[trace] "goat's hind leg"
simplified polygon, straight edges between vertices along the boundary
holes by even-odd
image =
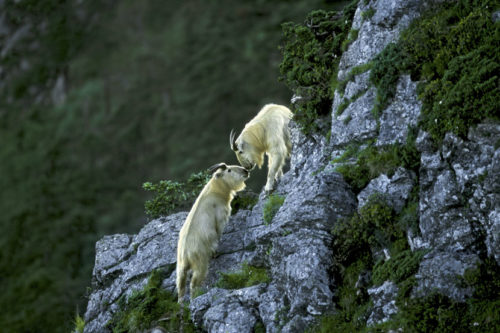
[[[192,301],[195,297],[199,287],[200,287],[206,276],[208,271],[208,263],[204,264],[200,264],[196,269],[193,269],[193,274],[191,279],[190,288],[190,297]]]

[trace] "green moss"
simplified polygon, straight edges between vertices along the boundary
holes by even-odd
[[[375,9],[374,9],[371,7],[365,11],[364,10],[361,14],[362,19],[365,20],[371,18],[375,13]]]
[[[248,287],[262,283],[267,283],[271,280],[265,268],[261,268],[250,266],[245,261],[241,267],[239,271],[228,273],[221,273],[219,279],[216,284],[216,287],[227,289],[239,289]]]
[[[289,310],[290,312],[290,307],[287,301],[289,301],[288,300],[285,295],[285,306],[281,307],[275,314],[274,321],[276,324],[279,330],[281,330],[286,324],[290,319],[288,316]]]
[[[303,25],[289,22],[282,25],[283,29],[284,43],[281,49],[284,58],[280,65],[281,79],[296,95],[302,97],[296,104],[294,109],[295,113],[294,118],[305,133],[318,130],[317,124],[313,121],[320,117],[329,115],[336,79],[338,62],[342,53],[342,43],[347,39],[358,1],[353,1],[344,8],[343,12],[317,10],[310,13],[307,17]]]
[[[350,99],[343,99],[342,103],[338,106],[336,113],[335,113],[337,117],[341,115],[345,109],[349,106],[351,102]]]
[[[346,150],[342,153],[342,155],[334,159],[330,162],[331,164],[344,163],[357,156],[358,153],[360,149],[360,145],[356,143],[352,143],[347,146]]]
[[[390,177],[398,167],[402,166],[408,169],[418,169],[420,161],[420,156],[414,144],[414,140],[411,137],[405,145],[398,144],[381,147],[370,145],[364,149],[356,153],[357,159],[354,164],[346,164],[337,166],[336,171],[340,172],[353,189],[355,193],[359,193],[368,183],[372,179],[377,177],[381,174],[386,174]]]
[[[143,184],[143,190],[154,192],[155,196],[151,199],[145,202],[145,208],[146,214],[153,218],[157,218],[161,216],[166,216],[176,211],[189,209],[207,182],[210,180],[211,176],[208,172],[199,172],[190,176],[186,182],[178,182],[167,180],[163,180],[156,184],[149,182]]]
[[[268,199],[263,208],[263,217],[265,225],[270,224],[275,215],[283,204],[285,199],[285,197],[277,194],[271,194]]]
[[[390,43],[384,50],[375,57],[370,75],[370,81],[377,89],[376,98],[372,112],[377,120],[379,118],[383,110],[387,107],[394,96],[396,91],[396,84],[402,72],[408,67],[407,60],[398,44],[394,43]]]
[[[372,68],[373,64],[372,62],[368,62],[368,63],[363,64],[353,67],[349,73],[347,75],[345,79],[339,82],[338,83],[336,87],[342,96],[344,94],[345,88],[348,82],[353,80],[355,76],[366,72]]]
[[[348,49],[349,45],[353,42],[358,38],[359,30],[357,29],[352,29],[349,31],[348,38],[343,41],[341,46],[341,50],[344,52]]]
[[[177,331],[181,329],[185,332],[194,332],[198,331],[192,323],[189,317],[189,310],[185,307],[181,309],[175,296],[169,292],[161,288],[161,284],[164,277],[159,269],[152,272],[146,285],[142,290],[135,291],[127,298],[124,296],[118,301],[119,309],[113,316],[106,326],[115,333],[122,332],[132,332],[143,331],[155,326],[161,326],[170,331]],[[182,320],[179,316],[182,315]]]
[[[366,90],[360,90],[353,96],[349,99],[343,99],[342,103],[338,106],[336,113],[335,113],[337,117],[340,116],[347,107],[365,93],[366,93]]]
[[[74,325],[75,329],[74,327],[73,333],[83,333],[84,331],[85,326],[85,322],[83,318],[78,314],[75,316]]]
[[[253,329],[253,333],[265,333],[266,331],[266,329],[264,323],[263,324],[262,320],[257,320],[256,324],[255,324]]]

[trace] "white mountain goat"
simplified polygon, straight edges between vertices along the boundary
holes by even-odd
[[[237,158],[241,165],[247,169],[253,169],[256,165],[261,169],[264,159],[264,152],[268,157],[268,174],[265,189],[268,193],[274,189],[275,181],[279,180],[283,174],[282,169],[285,163],[286,158],[290,157],[292,147],[290,140],[290,135],[288,127],[289,122],[293,115],[291,111],[285,106],[273,104],[266,104],[260,111],[251,121],[247,123],[239,136],[235,141],[235,132],[231,130],[230,139],[231,148],[236,154]]]
[[[186,283],[188,272],[193,271],[190,285],[190,295],[192,300],[196,288],[200,286],[206,276],[210,259],[215,252],[224,228],[229,218],[231,211],[230,203],[237,192],[245,188],[245,181],[249,176],[249,171],[241,166],[229,166],[220,162],[209,169],[213,174],[212,178],[205,186],[199,195],[191,209],[179,233],[177,252],[177,276],[176,285],[178,293],[178,302],[181,303],[185,293]]]

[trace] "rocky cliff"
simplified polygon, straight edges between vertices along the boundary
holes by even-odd
[[[401,31],[425,10],[431,1],[403,1],[379,0],[359,2],[352,25],[358,35],[342,55],[338,70],[338,80],[346,83],[335,91],[331,115],[331,134],[328,140],[319,135],[304,136],[296,125],[292,125],[293,152],[288,170],[274,192],[285,200],[270,222],[262,215],[270,199],[261,194],[257,203],[251,210],[241,210],[232,216],[223,234],[216,257],[211,261],[209,275],[204,285],[205,293],[192,300],[189,306],[192,321],[201,330],[212,332],[302,332],[312,327],[321,315],[339,312],[344,272],[336,259],[336,227],[367,208],[374,197],[381,197],[395,215],[399,216],[409,209],[409,201],[413,198],[417,225],[404,225],[404,243],[408,245],[410,255],[417,253],[419,259],[412,274],[406,274],[413,282],[409,298],[422,298],[436,293],[457,302],[463,302],[474,296],[474,288],[460,282],[460,277],[489,257],[500,264],[500,122],[488,119],[470,128],[465,139],[448,132],[442,142],[436,144],[425,130],[417,127],[422,105],[417,95],[417,83],[408,75],[401,75],[398,79],[394,96],[377,117],[372,111],[378,93],[369,80],[370,70],[359,73],[353,70],[368,63],[390,43],[397,40]],[[120,309],[119,300],[144,287],[152,271],[160,269],[163,273],[162,288],[174,293],[177,235],[187,213],[183,212],[149,222],[137,235],[109,235],[97,242],[92,291],[85,316],[85,332],[104,332],[110,329],[107,324]],[[379,148],[405,143],[413,132],[418,164],[414,170],[401,165],[391,172],[381,173],[359,188],[353,187],[339,171],[341,166],[353,167],[357,159],[350,153],[354,144],[360,150],[368,144]],[[356,287],[358,294],[365,293],[368,301],[363,317],[368,326],[387,322],[400,311],[396,300],[402,285],[395,278],[375,278],[375,269],[366,269],[357,275]],[[240,271],[243,263],[251,267],[265,268],[268,280],[245,288],[225,289],[218,283],[221,273]],[[371,251],[376,267],[394,262],[391,246],[374,246]]]

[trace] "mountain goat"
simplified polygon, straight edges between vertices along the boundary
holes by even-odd
[[[241,166],[229,166],[220,162],[209,169],[213,174],[211,180],[206,184],[193,205],[179,233],[177,252],[177,276],[176,285],[178,292],[178,302],[181,303],[185,293],[187,275],[190,269],[192,273],[190,288],[190,296],[192,300],[196,288],[200,286],[206,276],[210,259],[215,252],[224,228],[229,218],[231,211],[230,203],[237,192],[245,188],[245,181],[249,176],[249,171]]]
[[[260,111],[251,121],[247,123],[239,136],[236,140],[234,130],[230,134],[230,145],[241,165],[247,169],[253,169],[256,165],[261,169],[264,158],[264,152],[268,157],[268,173],[265,191],[268,192],[273,191],[275,183],[282,175],[282,169],[285,163],[286,158],[290,156],[292,147],[290,140],[290,135],[288,127],[289,122],[293,115],[291,111],[285,106],[273,104],[266,104]]]

